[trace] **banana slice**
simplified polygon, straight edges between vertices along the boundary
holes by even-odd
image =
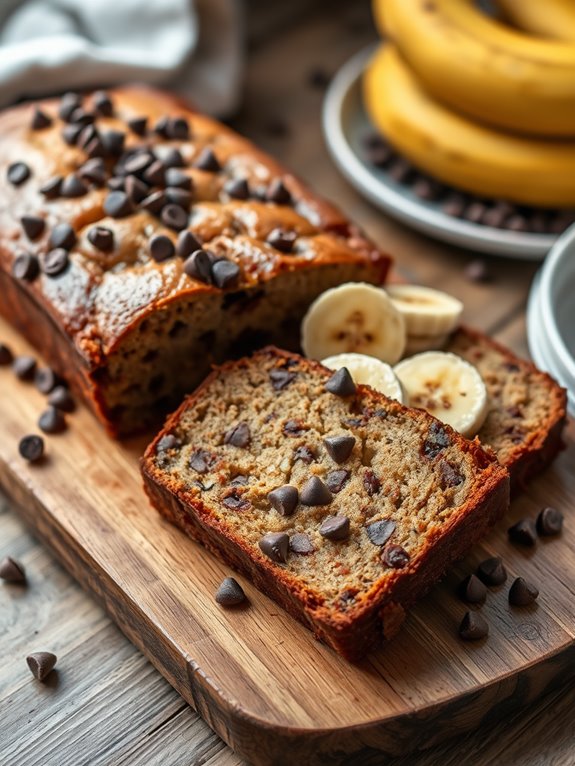
[[[409,405],[427,410],[431,414],[448,424],[465,436],[469,437],[475,435],[484,421],[488,410],[487,389],[477,369],[465,360],[451,353],[434,351],[419,354],[404,360],[394,367],[394,371],[403,386]]]
[[[406,340],[405,322],[402,315],[394,306],[384,290],[365,283],[348,283],[325,291],[313,302],[303,320],[301,344],[306,356],[319,359],[347,352],[355,352],[372,356],[392,364],[400,359],[404,349]]]
[[[431,350],[440,350],[444,348],[449,338],[449,333],[436,336],[422,336],[408,335],[404,352],[404,357],[406,357],[426,351]]]
[[[402,387],[391,366],[374,357],[356,353],[346,353],[328,357],[320,362],[329,369],[336,370],[346,366],[356,384],[368,385],[387,396],[403,403],[404,399]]]
[[[403,314],[406,325],[407,336],[437,336],[444,335],[452,331],[458,324],[463,308],[463,304],[453,297],[439,290],[417,285],[391,285],[387,287],[387,292],[392,302],[399,312]]]

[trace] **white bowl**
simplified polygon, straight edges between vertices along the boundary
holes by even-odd
[[[575,226],[573,226],[560,237],[552,248],[541,270],[534,281],[530,294],[527,316],[527,328],[530,351],[536,363],[555,377],[568,391],[570,413],[575,416]]]

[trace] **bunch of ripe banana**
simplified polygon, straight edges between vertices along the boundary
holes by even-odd
[[[377,25],[386,39],[369,64],[364,77],[365,104],[372,121],[394,147],[420,169],[449,184],[482,196],[505,198],[518,203],[548,207],[575,206],[575,0],[494,0],[502,16],[496,19],[483,13],[473,0],[373,0]]]

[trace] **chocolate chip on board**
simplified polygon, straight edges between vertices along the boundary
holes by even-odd
[[[26,659],[27,664],[35,679],[39,681],[44,681],[54,668],[57,662],[57,657],[53,653],[47,652],[38,652],[28,655]]]
[[[559,534],[561,532],[563,523],[563,513],[557,509],[550,507],[545,507],[540,512],[537,518],[536,525],[537,531],[540,536],[550,536]]]
[[[290,516],[295,510],[299,500],[299,493],[297,487],[290,485],[283,485],[269,492],[267,496],[271,506],[282,516]]]
[[[57,385],[50,393],[47,399],[48,404],[59,409],[60,410],[67,413],[73,412],[75,408],[75,402],[70,392],[66,386],[62,385]]]
[[[59,384],[59,377],[55,372],[55,371],[48,367],[40,368],[35,371],[34,380],[35,387],[43,394],[48,394]]]
[[[227,607],[234,606],[246,602],[246,596],[240,584],[232,577],[226,577],[222,582],[216,591],[215,598],[216,602],[222,606]]]
[[[349,536],[350,532],[350,522],[348,517],[343,515],[327,516],[320,526],[319,533],[326,539],[338,541],[346,540]]]
[[[303,505],[310,506],[319,506],[331,503],[332,499],[332,494],[324,482],[317,476],[312,476],[305,484],[301,490],[300,495],[300,500]]]
[[[346,397],[354,395],[356,392],[356,387],[352,377],[347,368],[343,367],[334,372],[326,382],[324,386],[325,390],[337,396]]]
[[[507,578],[507,572],[500,557],[491,557],[481,562],[477,568],[477,575],[482,582],[489,586],[498,586],[503,584]]]
[[[27,355],[20,355],[15,357],[12,363],[12,370],[18,379],[25,381],[29,381],[33,380],[37,365],[36,360],[34,357]]]
[[[523,578],[518,576],[511,585],[508,596],[509,603],[514,606],[527,606],[535,602],[539,595],[539,591],[537,587]]]
[[[18,445],[19,453],[22,457],[32,463],[39,461],[43,457],[44,451],[44,442],[41,436],[33,434],[23,436]]]
[[[66,430],[66,420],[62,411],[55,407],[50,405],[40,416],[38,422],[38,426],[44,433],[51,434],[57,434]]]
[[[289,537],[287,533],[280,532],[278,533],[271,532],[264,535],[259,542],[259,548],[268,558],[277,563],[283,563],[287,562],[289,547]]]
[[[14,358],[10,347],[0,341],[0,366],[6,366],[12,364]]]
[[[489,632],[489,628],[488,624],[482,615],[476,611],[468,611],[465,614],[459,628],[459,635],[463,641],[473,641],[480,640],[488,636]]]
[[[531,547],[536,544],[537,536],[535,524],[531,519],[524,518],[520,520],[508,529],[508,536],[510,541],[521,545]]]
[[[6,582],[16,584],[21,584],[26,582],[26,576],[24,566],[18,561],[8,556],[0,560],[0,579]]]
[[[487,586],[474,574],[470,574],[459,584],[458,592],[463,601],[475,604],[481,604],[485,602],[487,594]]]

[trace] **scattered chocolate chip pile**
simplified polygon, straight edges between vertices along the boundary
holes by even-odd
[[[442,212],[450,216],[466,220],[473,223],[509,231],[543,234],[559,234],[566,230],[575,220],[575,210],[567,209],[548,210],[520,205],[501,200],[484,199],[452,188],[425,175],[394,150],[379,134],[368,134],[364,140],[364,158],[369,164],[386,171],[393,180],[406,186],[420,199],[438,204]]]

